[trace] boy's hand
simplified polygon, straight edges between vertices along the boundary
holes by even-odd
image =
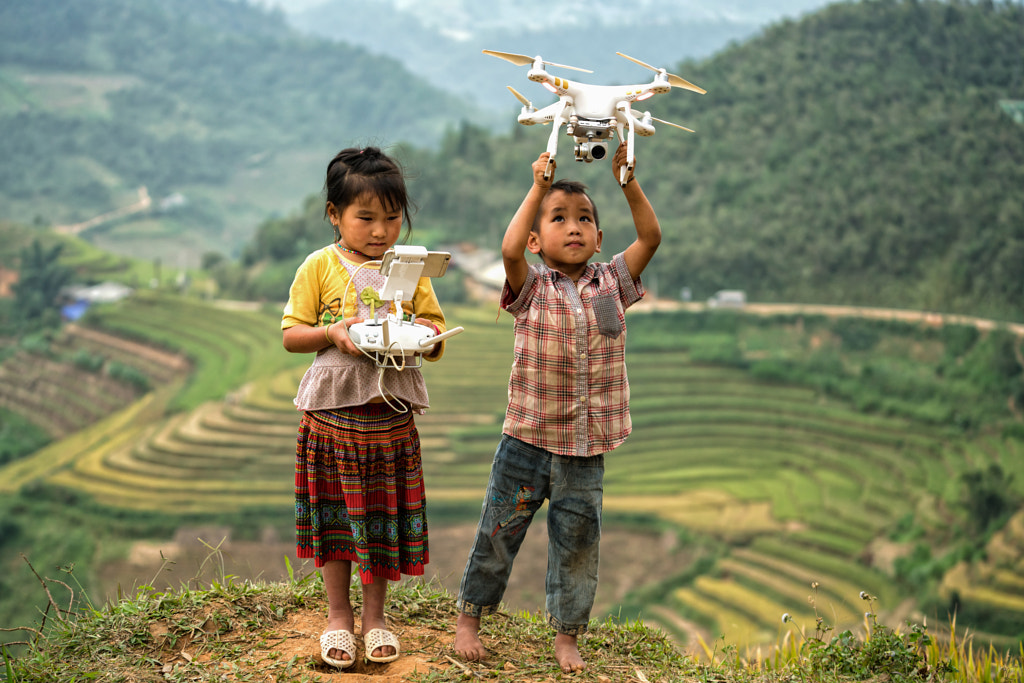
[[[556,164],[549,152],[543,152],[532,165],[534,184],[546,190],[550,188],[554,179],[554,171]],[[546,179],[545,174],[548,170],[549,163],[550,165],[550,173]]]
[[[620,169],[626,165],[627,159],[627,143],[622,141],[617,148],[613,157],[612,164],[612,169],[616,182],[620,182]],[[636,165],[636,159],[634,155],[634,169],[628,172],[624,185],[635,180],[634,174]]]

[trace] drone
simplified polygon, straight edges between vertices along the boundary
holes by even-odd
[[[563,124],[567,135],[575,139],[575,160],[587,163],[607,157],[608,143],[615,133],[627,143],[627,163],[620,170],[619,183],[624,187],[635,162],[635,135],[650,136],[655,134],[654,121],[692,132],[689,128],[653,117],[648,110],[638,117],[630,103],[643,101],[654,95],[668,92],[674,87],[704,94],[705,90],[661,68],[657,68],[620,52],[616,54],[657,73],[652,82],[638,85],[604,86],[576,82],[549,74],[545,67],[550,66],[589,73],[590,70],[544,61],[541,57],[486,50],[482,53],[508,61],[518,66],[530,65],[527,78],[540,84],[559,97],[558,101],[539,110],[525,97],[512,87],[507,88],[523,106],[517,119],[520,124],[529,125],[555,123],[548,140],[547,151],[550,155],[544,178],[551,178],[551,162],[556,156],[558,135]]]

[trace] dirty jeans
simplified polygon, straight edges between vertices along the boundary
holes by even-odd
[[[547,498],[548,550],[546,581],[546,610],[550,625],[561,634],[576,635],[586,632],[597,586],[601,529],[604,455],[583,458],[560,456],[505,435],[496,451],[474,543],[462,578],[458,601],[459,611],[477,618],[495,612],[506,589],[513,563],[534,515]]]

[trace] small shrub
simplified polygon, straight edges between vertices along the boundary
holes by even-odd
[[[691,360],[697,363],[720,364],[732,366],[740,366],[744,364],[743,355],[738,346],[735,336],[724,334],[700,334],[687,338],[685,343],[688,348]]]
[[[106,369],[107,374],[114,379],[128,383],[134,386],[141,391],[148,391],[150,386],[149,378],[143,373],[134,367],[116,361],[112,361],[108,365]]]
[[[830,681],[839,680],[883,680],[898,683],[935,680],[937,674],[949,673],[951,666],[947,660],[928,661],[933,640],[925,627],[908,622],[909,633],[901,633],[883,624],[878,623],[874,608],[875,597],[865,592],[860,592],[861,599],[871,603],[871,610],[864,614],[867,636],[859,637],[849,630],[837,634],[828,641],[824,640],[831,630],[819,615],[815,634],[804,641],[799,652],[801,660],[807,667],[812,680]],[[792,620],[787,613],[782,619],[784,624]]]
[[[79,349],[72,355],[72,363],[77,367],[88,372],[98,373],[102,368],[105,362],[103,357],[94,355],[83,349]]]
[[[43,447],[50,442],[50,437],[40,428],[15,413],[0,409],[0,464],[12,461],[30,454]]]
[[[754,361],[750,367],[750,372],[752,376],[758,380],[783,383],[784,382],[797,382],[797,372],[793,362],[785,360],[772,359]]]
[[[1014,422],[1006,425],[1003,430],[1002,434],[1004,438],[1010,438],[1022,441],[1024,441],[1024,424]]]
[[[968,352],[976,342],[980,334],[978,330],[975,326],[962,325],[943,325],[939,333],[941,339],[944,344],[947,356],[954,359],[958,358]]]
[[[53,352],[50,337],[48,332],[45,331],[24,335],[19,342],[19,345],[22,350],[40,355],[49,357],[53,356]]]
[[[853,318],[839,318],[834,322],[833,331],[841,338],[843,349],[851,351],[868,351],[876,347],[882,336],[881,332],[870,321]]]

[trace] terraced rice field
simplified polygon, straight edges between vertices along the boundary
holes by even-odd
[[[956,492],[950,484],[965,467],[994,462],[1019,472],[1024,459],[1020,444],[992,439],[966,443],[909,421],[861,414],[806,389],[758,382],[740,370],[694,364],[683,342],[678,349],[629,354],[634,435],[607,460],[605,508],[610,513],[646,514],[717,539],[728,549],[710,571],[682,584],[668,585],[644,616],[683,638],[675,616],[695,621],[739,647],[775,642],[782,632],[781,615],[789,612],[797,627],[813,633],[817,616],[838,629],[858,628],[870,608],[895,626],[913,614],[883,570],[890,561],[875,544],[909,512],[940,520]],[[225,506],[289,506],[296,414],[290,402],[304,366],[265,374],[224,400],[204,401],[196,409],[165,416],[141,403],[65,443],[56,468],[51,460],[45,475],[52,481],[89,492],[110,505],[183,511],[223,510]],[[450,321],[467,329],[449,342],[444,360],[424,365],[433,408],[417,419],[424,448],[425,471],[433,502],[479,503],[500,431],[511,352],[511,320],[494,309],[449,310]],[[991,556],[1001,557],[981,584],[965,567],[947,579],[948,587],[970,601],[996,601],[1003,608],[1024,613],[1024,584],[1019,578],[1024,556],[1024,522],[1020,516],[992,541]],[[242,329],[219,334],[250,360],[239,360],[225,348],[223,372],[243,376],[253,359],[268,357]],[[194,344],[207,344],[214,333],[201,329],[182,332]],[[132,319],[118,318],[117,328],[133,329]],[[858,597],[863,590],[878,599],[869,603]]]

